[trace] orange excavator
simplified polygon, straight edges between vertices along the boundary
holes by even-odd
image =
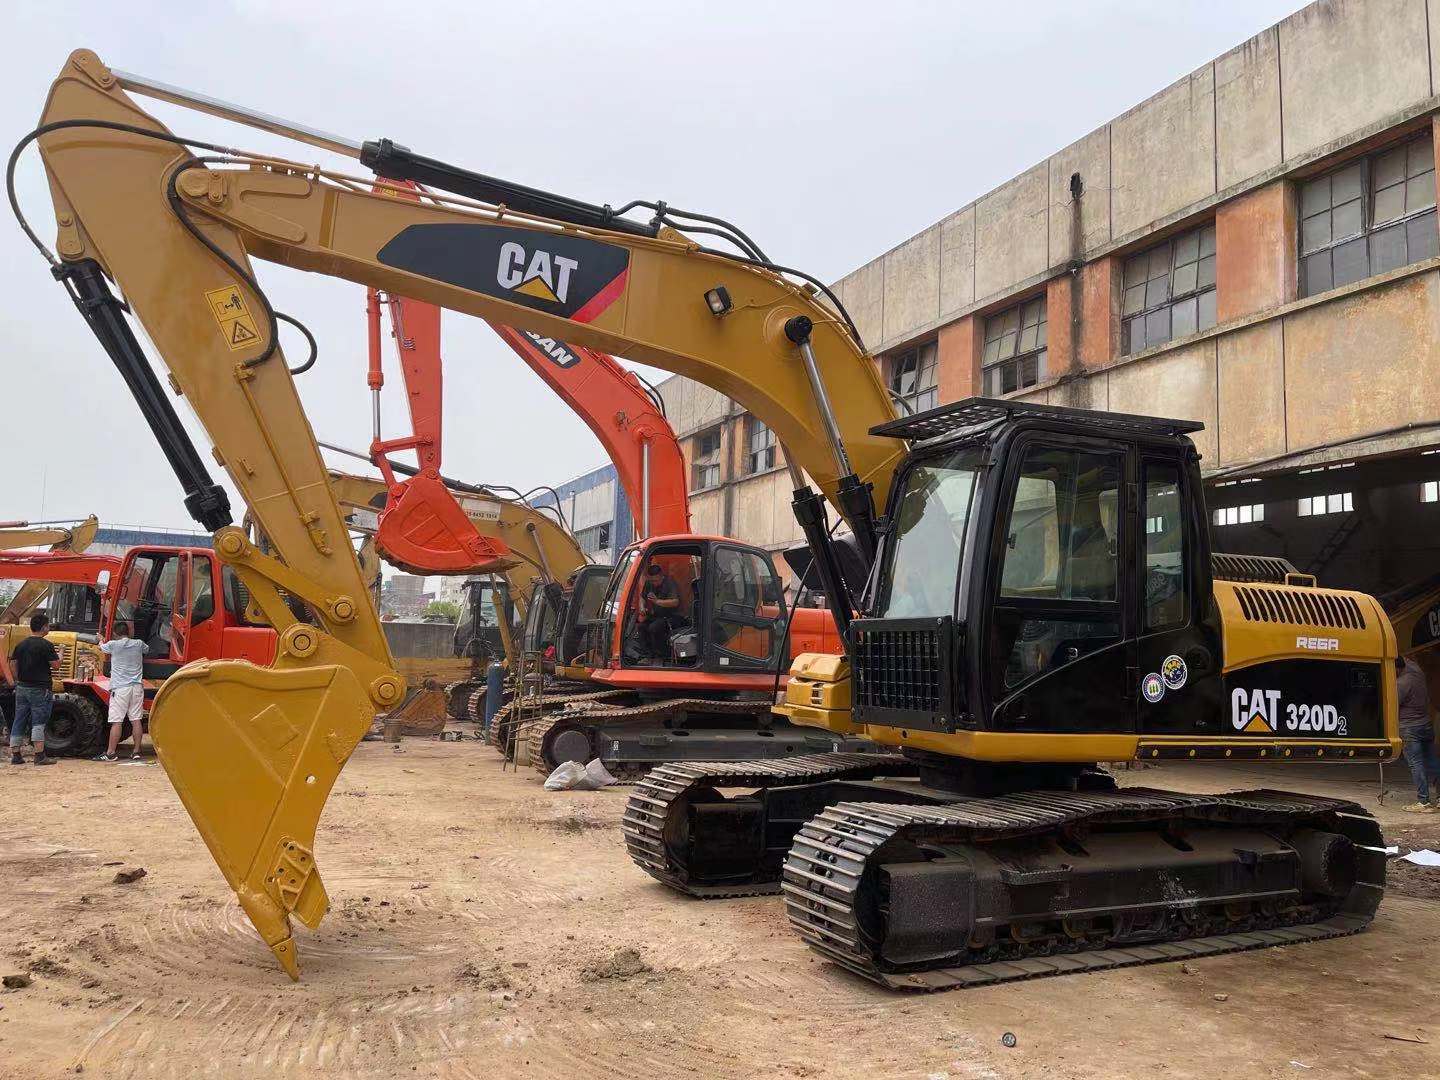
[[[769,712],[782,668],[798,653],[840,652],[834,620],[824,609],[785,610],[783,589],[768,551],[730,538],[691,533],[685,459],[658,394],[607,354],[539,334],[490,323],[505,343],[580,416],[605,447],[637,517],[639,540],[622,551],[615,567],[585,566],[563,583],[540,580],[525,601],[524,653],[553,657],[554,679],[528,704],[540,712],[528,731],[533,766],[546,774],[564,761],[601,759],[614,776],[630,779],[663,761],[770,757],[835,748],[835,736],[801,730]],[[500,539],[480,535],[441,476],[443,378],[438,307],[370,288],[367,302],[373,430],[371,456],[390,490],[375,536],[377,550],[393,564],[424,575],[473,572],[477,558],[494,564],[510,555]],[[388,306],[414,431],[404,438],[380,438],[382,308]],[[514,715],[526,703],[512,698],[491,726],[492,741],[507,754],[515,749]],[[388,453],[414,449],[420,472],[398,480]],[[413,184],[382,184],[376,193],[419,201],[424,193]]]

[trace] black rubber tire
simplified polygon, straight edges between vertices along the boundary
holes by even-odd
[[[87,756],[101,751],[104,732],[104,717],[97,703],[88,697],[72,693],[56,693],[54,698],[50,720],[46,727],[45,746],[46,754],[58,757]]]

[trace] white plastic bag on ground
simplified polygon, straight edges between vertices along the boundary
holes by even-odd
[[[552,791],[577,790],[597,790],[616,783],[615,779],[605,768],[602,762],[597,758],[583,766],[576,762],[566,762],[553,771],[544,783],[545,790]]]

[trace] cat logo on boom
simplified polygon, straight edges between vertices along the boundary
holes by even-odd
[[[488,224],[454,223],[422,223],[406,226],[383,246],[376,256],[382,264],[583,324],[595,320],[625,295],[631,254],[624,246],[566,233]]]
[[[571,275],[579,266],[579,261],[538,249],[528,253],[521,244],[511,241],[500,245],[496,280],[501,286],[535,298],[563,305],[568,295]]]

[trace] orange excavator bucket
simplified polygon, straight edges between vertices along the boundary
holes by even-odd
[[[375,540],[377,548],[391,564],[416,574],[455,574],[497,572],[515,565],[517,561],[503,543],[480,534],[451,493],[440,479],[421,474],[391,485],[386,507],[380,516]]]

